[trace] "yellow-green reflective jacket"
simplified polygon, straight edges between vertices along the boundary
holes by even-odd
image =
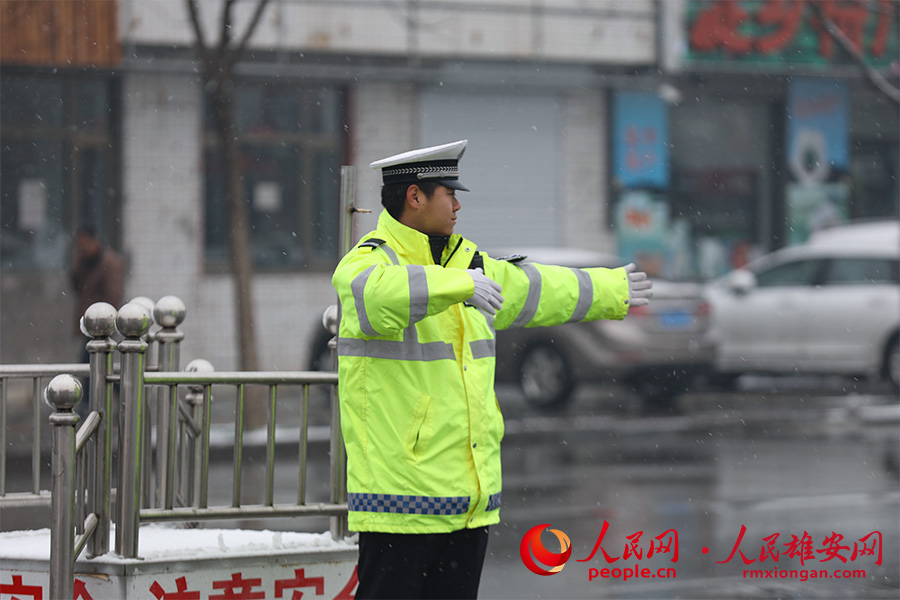
[[[402,533],[440,533],[498,523],[501,500],[500,442],[505,428],[493,388],[495,368],[495,329],[552,325],[576,321],[623,318],[627,314],[628,286],[624,269],[579,269],[495,260],[483,255],[484,273],[503,287],[504,305],[494,317],[464,303],[474,292],[473,279],[465,272],[476,253],[476,245],[458,235],[452,235],[439,265],[434,264],[427,236],[396,221],[386,211],[381,214],[376,231],[369,233],[341,260],[332,277],[343,309],[338,340],[340,409],[348,462],[349,526],[351,530]]]

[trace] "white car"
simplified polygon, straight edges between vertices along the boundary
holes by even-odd
[[[711,306],[711,334],[716,346],[715,367],[723,380],[747,373],[800,374],[833,374],[885,379],[896,388],[900,377],[900,221],[881,221],[841,226],[818,232],[805,244],[786,248],[760,258],[710,284],[705,295]]]

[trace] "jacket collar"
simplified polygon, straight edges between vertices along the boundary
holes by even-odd
[[[375,236],[384,238],[394,251],[407,262],[414,264],[429,265],[434,263],[432,256],[428,235],[420,232],[401,223],[392,217],[387,211],[383,210],[380,215]],[[448,253],[453,251],[461,242],[471,249],[469,261],[474,254],[475,245],[458,234],[451,234],[448,245],[444,253],[444,260],[447,261]],[[452,258],[449,266],[467,268],[468,264],[461,266],[457,259],[463,259],[458,251]]]

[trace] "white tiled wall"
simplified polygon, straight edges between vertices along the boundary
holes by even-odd
[[[559,211],[562,221],[561,227],[567,246],[610,252],[614,251],[615,245],[607,228],[607,207],[608,203],[607,176],[607,151],[606,96],[601,90],[568,93],[563,99],[562,150],[565,156],[562,178],[564,189],[560,197]]]
[[[200,138],[201,106],[199,89],[193,77],[144,73],[124,80],[125,107],[123,141],[124,150],[123,173],[125,196],[123,211],[123,247],[130,258],[131,270],[127,285],[126,297],[146,296],[155,301],[168,293],[180,297],[187,305],[187,317],[181,329],[186,334],[182,349],[182,363],[199,356],[210,360],[219,371],[239,368],[233,284],[231,277],[205,273],[203,259],[203,194]],[[257,274],[254,283],[258,343],[264,369],[297,370],[306,366],[307,339],[315,326],[319,328],[323,309],[335,300],[328,274]]]

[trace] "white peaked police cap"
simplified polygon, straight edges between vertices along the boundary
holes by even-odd
[[[439,183],[449,188],[464,191],[470,191],[459,182],[459,170],[458,163],[464,153],[467,143],[466,139],[446,144],[413,150],[385,158],[371,163],[370,167],[374,169],[382,169],[383,184],[396,183],[416,184],[425,181],[431,181]]]

